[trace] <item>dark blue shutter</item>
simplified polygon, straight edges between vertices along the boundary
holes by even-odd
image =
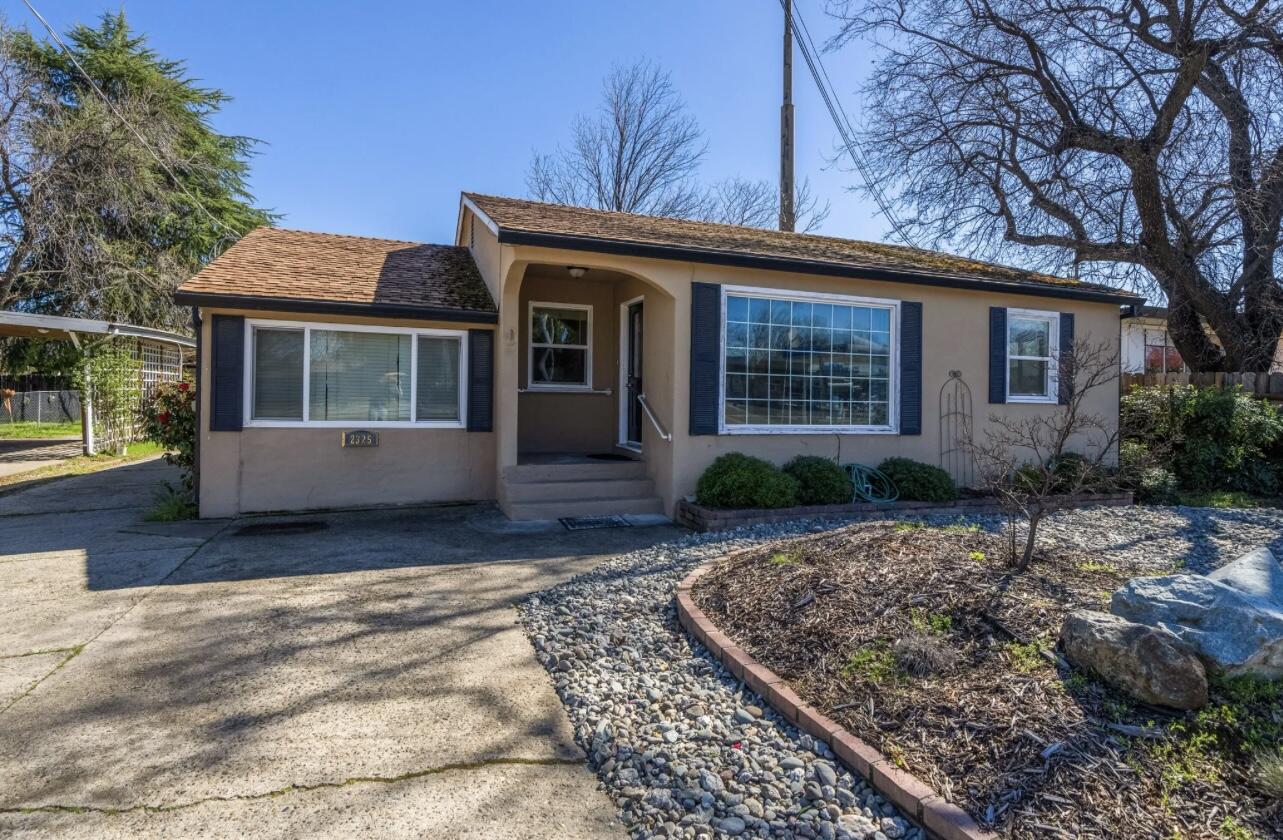
[[[493,428],[494,334],[491,330],[475,329],[469,331],[467,385],[468,400],[467,411],[467,430],[471,432],[490,432]]]
[[[991,307],[989,323],[989,403],[994,404],[1006,403],[1007,381],[1007,310],[1002,307]]]
[[[241,431],[243,423],[243,416],[245,349],[245,322],[243,317],[216,314],[211,317],[211,336],[210,431]]]
[[[922,319],[923,305],[919,302],[902,302],[900,320],[900,435],[920,435],[922,419]]]
[[[719,431],[719,418],[721,347],[721,285],[696,282],[692,284],[690,374],[690,435],[716,435]]]
[[[1068,404],[1073,391],[1074,381],[1074,372],[1072,368],[1073,352],[1075,336],[1075,322],[1073,313],[1061,313],[1059,317],[1059,352],[1060,356],[1058,388],[1058,399],[1060,404]]]

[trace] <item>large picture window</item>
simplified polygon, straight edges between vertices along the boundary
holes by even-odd
[[[1008,314],[1007,354],[1008,364],[1008,400],[1012,402],[1055,402],[1057,398],[1057,366],[1059,335],[1059,313],[1011,309]]]
[[[530,306],[529,345],[529,387],[536,390],[585,389],[591,388],[591,306],[532,302]]]
[[[441,330],[403,330],[278,322],[251,322],[248,336],[250,367],[247,383],[248,422],[252,425],[430,425],[455,427],[462,426],[464,393],[461,373],[464,363],[464,332]]]
[[[835,296],[800,296],[728,290],[725,296],[723,391],[723,428],[727,431],[891,431],[895,427],[896,357],[897,303]]]

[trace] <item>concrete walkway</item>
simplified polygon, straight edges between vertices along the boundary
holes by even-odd
[[[559,701],[516,621],[515,600],[595,565],[602,557],[675,537],[672,527],[516,534],[502,530],[498,514],[471,506],[166,524],[142,522],[141,513],[171,470],[155,460],[46,484],[0,499],[0,586],[6,605],[0,612],[0,836],[187,837],[623,837],[611,803],[584,764]]]

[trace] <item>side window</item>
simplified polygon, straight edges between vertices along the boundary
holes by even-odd
[[[1059,314],[1052,312],[1037,312],[1013,309],[1008,311],[1007,328],[1008,400],[1013,401],[1057,401],[1057,366],[1059,335]]]

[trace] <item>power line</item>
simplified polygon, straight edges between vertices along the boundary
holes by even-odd
[[[910,236],[906,232],[874,178],[857,140],[849,118],[842,107],[834,86],[820,57],[819,52],[800,13],[784,0],[779,0],[781,7],[802,37],[796,42],[800,50],[843,144],[881,212],[891,225],[893,234],[905,244],[916,247]]]
[[[188,190],[169,165],[144,137],[119,111],[115,105],[83,67],[56,31],[34,6],[30,0],[23,0],[24,4],[32,14],[47,30],[54,41],[93,90],[106,105],[110,111],[156,161],[185,196],[218,227],[227,233],[220,242],[225,241],[229,236],[233,239],[239,238],[241,234],[216,217]]]

